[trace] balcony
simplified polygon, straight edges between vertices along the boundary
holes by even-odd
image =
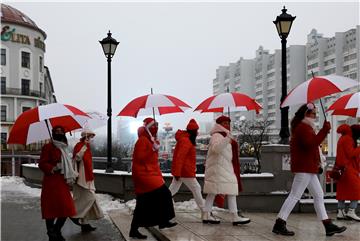
[[[44,98],[44,100],[46,96],[44,92],[37,91],[33,90],[26,91],[22,91],[22,89],[18,88],[7,88],[3,89],[2,87],[1,92],[1,94],[4,95],[19,95],[26,96],[37,97]]]

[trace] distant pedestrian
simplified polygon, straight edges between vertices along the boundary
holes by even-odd
[[[330,236],[336,233],[340,233],[345,231],[347,227],[339,227],[332,223],[331,219],[329,219],[325,209],[324,200],[324,194],[317,175],[321,169],[321,163],[319,147],[322,142],[330,131],[331,127],[329,122],[325,121],[321,130],[316,134],[316,128],[315,124],[316,116],[316,109],[314,103],[310,103],[300,106],[291,122],[291,139],[290,143],[291,171],[295,174],[291,190],[289,195],[282,206],[272,232],[283,235],[292,236],[296,233],[289,231],[286,227],[286,221],[291,212],[296,204],[301,198],[301,197],[307,187],[314,200],[314,206],[318,219],[322,221],[326,231],[326,235]]]
[[[69,185],[73,184],[78,174],[75,171],[72,166],[71,154],[68,148],[67,140],[64,128],[60,126],[55,126],[52,130],[52,136],[53,140],[49,143],[43,146],[39,162],[39,167],[44,173],[42,184],[41,199],[41,206],[42,216],[46,223],[47,233],[49,237],[49,241],[54,241],[65,240],[61,234],[61,230],[67,218],[76,215],[76,212],[72,196],[71,195]]]
[[[204,200],[201,193],[201,187],[196,178],[196,139],[198,132],[199,127],[195,120],[191,119],[187,125],[186,130],[178,130],[175,135],[175,138],[177,142],[175,147],[173,156],[171,172],[173,176],[173,180],[169,188],[173,197],[178,191],[183,183],[189,188],[192,193],[197,204],[203,214]]]
[[[358,204],[358,200],[360,200],[360,147],[358,147],[357,141],[360,137],[360,124],[350,126],[346,124],[344,124],[338,127],[337,131],[341,136],[338,141],[337,148],[337,152],[335,165],[339,167],[343,168],[344,172],[336,184],[337,191],[336,192],[336,198],[338,201],[338,210],[337,219],[348,219],[358,221],[360,221],[360,217],[356,215],[356,209]],[[350,204],[347,213],[345,210],[345,200],[350,200]]]
[[[147,227],[159,225],[159,229],[172,227],[178,224],[169,221],[175,217],[175,213],[171,193],[165,184],[159,165],[158,160],[159,141],[157,139],[158,123],[152,118],[146,118],[144,121],[144,125],[138,129],[138,135],[139,137],[134,148],[132,163],[132,177],[134,185],[136,197],[136,204],[131,225],[129,236],[133,238],[141,239],[145,239],[148,237],[140,233],[138,229],[140,227]]]
[[[226,116],[221,116],[216,119],[216,123],[210,133],[211,135],[205,166],[204,188],[203,192],[208,194],[205,201],[204,214],[202,218],[203,223],[218,224],[221,222],[211,215],[211,212],[214,201],[217,194],[225,194],[227,197],[228,205],[231,216],[232,225],[245,224],[250,222],[249,218],[238,215],[238,211],[236,197],[242,190],[240,175],[240,167],[238,145],[237,141],[232,136],[230,130],[230,118]]]
[[[95,190],[93,169],[93,165],[92,154],[90,144],[95,136],[95,133],[89,130],[85,130],[81,132],[81,138],[79,142],[75,145],[73,152],[74,169],[78,171],[79,175],[73,187],[73,197],[77,213],[71,220],[78,225],[80,225],[82,232],[94,231],[97,227],[93,227],[87,222],[90,220],[96,220],[104,217],[103,213],[99,204],[96,197]]]

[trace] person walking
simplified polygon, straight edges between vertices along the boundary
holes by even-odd
[[[95,136],[95,133],[89,130],[83,130],[81,133],[81,138],[79,142],[75,145],[73,152],[73,162],[74,168],[79,174],[76,182],[73,187],[73,197],[77,213],[78,214],[70,219],[76,224],[81,226],[81,232],[88,232],[93,231],[97,228],[91,226],[88,222],[88,220],[96,220],[104,217],[103,213],[99,204],[96,197],[95,190],[93,169],[93,165],[92,154],[90,144]]]
[[[136,204],[131,225],[129,236],[133,238],[141,239],[145,239],[148,237],[140,233],[138,229],[140,227],[147,227],[159,225],[160,229],[173,227],[178,223],[169,221],[175,217],[175,213],[171,193],[165,184],[159,165],[158,160],[159,141],[157,139],[158,123],[152,118],[146,118],[144,121],[144,125],[138,129],[138,134],[139,138],[135,144],[132,162],[132,177],[134,185],[136,197]]]
[[[202,219],[203,223],[218,224],[221,222],[211,215],[211,212],[214,200],[217,194],[225,194],[227,197],[228,205],[231,216],[232,225],[245,224],[250,222],[249,218],[238,215],[238,211],[236,197],[242,190],[240,175],[240,168],[238,144],[232,136],[230,132],[230,118],[226,116],[221,116],[216,119],[216,123],[210,133],[211,136],[205,166],[204,188],[202,192],[207,193],[204,209],[204,213]]]
[[[194,198],[197,205],[203,214],[204,200],[201,193],[201,187],[196,178],[196,139],[198,132],[199,127],[197,123],[194,119],[191,119],[187,125],[186,130],[178,130],[175,135],[176,143],[173,156],[171,172],[173,176],[172,182],[169,189],[173,197],[178,192],[183,182],[187,186],[192,193]]]
[[[358,147],[357,141],[360,137],[360,125],[358,124],[350,126],[346,124],[338,126],[337,133],[342,134],[338,141],[337,146],[337,152],[335,165],[339,167],[343,168],[344,171],[339,180],[337,180],[336,187],[336,198],[338,201],[338,208],[337,219],[341,220],[346,219],[354,220],[360,222],[360,217],[356,215],[356,209],[358,204],[358,200],[360,200],[360,147]],[[345,212],[345,200],[350,200],[350,204],[347,212]]]
[[[331,219],[329,219],[325,209],[324,200],[324,194],[317,175],[321,169],[321,164],[319,146],[328,134],[331,128],[330,123],[325,121],[321,130],[316,134],[315,132],[316,128],[315,124],[316,116],[316,109],[314,103],[310,103],[300,106],[291,122],[291,138],[290,145],[291,167],[291,171],[295,174],[291,190],[289,195],[282,206],[273,227],[272,232],[287,236],[293,236],[295,233],[286,229],[286,221],[292,210],[301,197],[307,187],[314,200],[314,206],[318,219],[321,220],[325,228],[326,235],[330,236],[336,233],[340,233],[345,231],[347,227],[339,227],[332,223]]]
[[[65,240],[61,234],[61,230],[67,218],[76,215],[76,211],[70,191],[69,185],[73,184],[78,174],[73,168],[72,165],[71,155],[68,149],[67,139],[65,135],[65,129],[61,126],[55,126],[52,130],[52,141],[44,145],[41,152],[39,163],[39,167],[43,174],[41,197],[41,206],[42,218],[45,219],[48,237],[49,237],[49,241],[61,241]]]

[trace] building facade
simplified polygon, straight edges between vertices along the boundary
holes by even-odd
[[[6,141],[12,126],[19,115],[25,111],[40,105],[56,102],[53,86],[49,69],[44,65],[45,61],[45,45],[46,33],[37,26],[33,20],[18,10],[8,5],[2,3],[1,6],[1,97],[1,139],[2,149],[7,149]]]
[[[243,116],[250,120],[257,118],[266,119],[272,122],[269,128],[270,141],[277,142],[281,124],[280,100],[281,96],[281,50],[276,50],[271,54],[261,46],[256,51],[254,59],[245,60],[242,58],[236,63],[232,63],[227,66],[220,66],[216,71],[216,77],[213,81],[213,93],[217,94],[234,91],[243,93],[248,95],[255,99],[263,108],[258,116],[250,112],[235,112],[231,113],[232,120],[239,121],[241,116]],[[355,92],[360,90],[359,68],[359,51],[360,27],[356,25],[356,28],[343,32],[338,32],[332,37],[324,37],[313,29],[308,36],[306,45],[292,45],[287,48],[287,86],[288,92],[299,84],[311,78],[313,73],[316,76],[334,74],[351,78],[359,81],[359,86],[342,93],[328,97],[323,98],[324,107],[325,109],[339,97],[345,94]],[[333,116],[327,113],[327,119],[330,120],[333,127],[324,149],[333,157],[336,153],[336,145],[338,137],[336,130],[337,126],[344,122],[351,123],[360,121],[354,118],[350,118],[343,116]],[[291,106],[289,112],[289,121],[290,121],[299,106]],[[319,108],[319,113],[317,122],[323,124],[324,118]]]

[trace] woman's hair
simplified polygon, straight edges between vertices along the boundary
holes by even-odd
[[[196,140],[197,134],[197,130],[187,130],[188,134],[189,134],[189,138],[191,142],[195,147],[196,145]]]
[[[306,113],[307,113],[315,109],[315,105],[312,103],[306,103],[308,104],[303,104],[297,111],[295,114],[295,115],[291,121],[291,132],[293,132],[297,126],[305,117]]]
[[[357,145],[357,141],[360,137],[360,124],[355,124],[351,126],[352,134],[352,135],[354,142],[355,148]]]

